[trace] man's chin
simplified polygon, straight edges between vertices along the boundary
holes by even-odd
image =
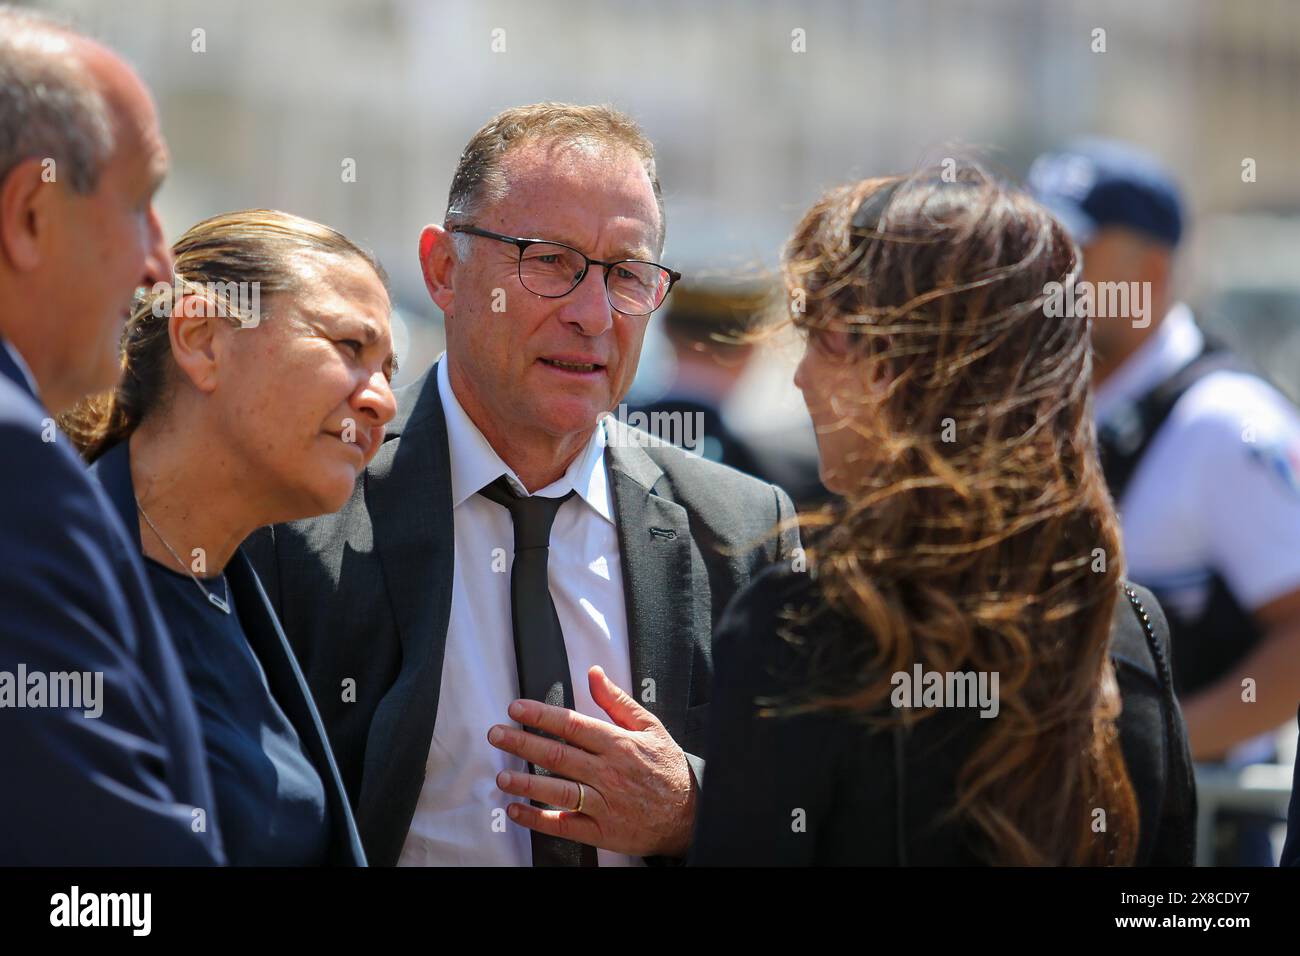
[[[544,417],[536,423],[537,427],[549,434],[557,436],[565,436],[591,433],[606,410],[596,402],[576,402],[560,400],[543,407]]]

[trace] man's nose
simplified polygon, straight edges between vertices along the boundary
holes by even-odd
[[[143,284],[150,286],[160,283],[171,283],[173,271],[173,260],[171,252],[166,243],[160,220],[155,209],[151,205],[148,220],[148,232],[146,243],[145,273],[142,278]]]
[[[562,320],[571,325],[587,336],[598,336],[613,326],[613,310],[607,298],[603,267],[592,265],[579,283],[565,299],[561,314]]]

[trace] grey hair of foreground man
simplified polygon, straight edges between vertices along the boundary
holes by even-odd
[[[69,24],[39,13],[0,3],[0,183],[19,162],[34,157],[53,158],[75,192],[85,195],[95,191],[102,166],[113,150],[113,134],[108,108],[79,61],[55,59],[45,51],[51,38],[76,35]]]
[[[63,22],[0,5],[0,336],[24,360],[42,404],[53,413],[66,410],[86,395],[111,387],[120,376],[119,339],[136,290],[171,278],[171,258],[153,200],[168,172],[168,156],[151,93],[128,63],[114,51]]]

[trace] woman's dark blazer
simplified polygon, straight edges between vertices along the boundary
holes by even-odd
[[[235,553],[224,571],[249,645],[262,667],[272,694],[297,733],[305,753],[322,779],[330,813],[331,839],[325,864],[336,866],[366,866],[366,862],[358,832],[321,719],[300,668],[260,582],[241,547]],[[105,452],[90,468],[103,486],[128,529],[138,529],[137,507],[131,478],[128,442],[122,442]]]
[[[862,627],[827,608],[809,574],[793,572],[788,565],[769,568],[738,595],[718,626],[707,755],[708,781],[703,790],[690,862],[705,865],[974,865],[982,860],[963,824],[939,822],[954,800],[958,772],[984,728],[977,709],[944,709],[904,730],[874,730],[838,711],[771,717],[756,717],[756,700],[806,690],[807,655],[777,634],[791,624],[781,616],[784,608],[820,607],[815,623],[795,631],[814,645],[827,628]],[[1119,723],[1121,747],[1140,813],[1138,865],[1192,865],[1194,856],[1195,790],[1184,724],[1171,688],[1167,624],[1155,598],[1142,588],[1133,589],[1151,624],[1150,634],[1124,590],[1116,601],[1111,650],[1124,707]]]

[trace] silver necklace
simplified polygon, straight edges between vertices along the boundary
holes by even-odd
[[[226,595],[224,599],[207,589],[202,582],[165,539],[142,506],[137,497],[137,507],[146,522],[176,561],[191,578],[210,603],[224,613],[230,614],[228,582],[221,576]]]

